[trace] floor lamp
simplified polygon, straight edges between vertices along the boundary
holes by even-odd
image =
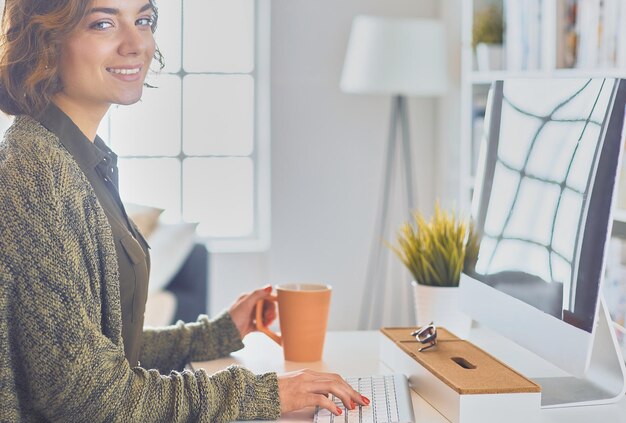
[[[400,19],[358,15],[353,22],[340,84],[342,91],[349,93],[374,94],[392,96],[392,105],[379,213],[368,266],[363,300],[359,320],[359,329],[365,329],[380,326],[383,311],[385,287],[384,278],[386,267],[384,256],[386,249],[383,244],[388,227],[388,215],[397,147],[399,142],[402,149],[406,198],[408,207],[407,220],[410,216],[410,211],[416,208],[409,127],[407,96],[436,96],[445,92],[447,75],[444,26],[438,21],[421,19]],[[398,141],[398,127],[401,133]]]

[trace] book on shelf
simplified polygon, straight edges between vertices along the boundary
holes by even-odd
[[[577,6],[578,0],[561,0],[557,2],[556,21],[556,64],[557,68],[573,68],[576,64],[578,38],[576,30],[576,26]]]
[[[599,33],[601,29],[600,18],[600,0],[579,0],[577,20],[576,24],[579,42],[578,47],[576,68],[592,68],[596,66],[599,60],[598,54],[598,50],[600,42]]]
[[[574,68],[595,69],[618,68],[626,64],[626,31],[624,21],[626,17],[626,3],[622,0],[559,0],[557,10],[557,68]],[[572,35],[572,26],[575,31]]]
[[[603,7],[600,8],[600,13],[599,20],[600,24],[599,29],[599,40],[598,65],[601,67],[613,67],[617,65],[617,44],[620,22],[620,7],[624,0],[603,0]],[[624,25],[623,21],[621,24]]]
[[[505,28],[504,41],[506,48],[506,61],[507,69],[516,71],[523,70],[538,70],[541,66],[541,0],[504,0]]]
[[[626,24],[618,25],[617,32],[618,30],[616,47],[617,53],[617,67],[620,69],[626,69]],[[622,21],[626,20],[626,4],[620,3],[620,10],[619,10]]]

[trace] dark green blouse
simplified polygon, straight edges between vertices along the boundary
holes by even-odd
[[[96,137],[95,142],[91,142],[80,130],[66,114],[53,104],[47,107],[38,120],[46,128],[57,136],[63,145],[73,157],[92,186],[112,229],[118,261],[122,319],[122,333],[125,355],[131,366],[137,366],[142,338],[145,306],[147,298],[150,262],[147,243],[134,224],[128,217],[119,195],[118,182],[117,155],[107,147],[100,137]]]

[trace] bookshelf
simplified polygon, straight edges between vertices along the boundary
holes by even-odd
[[[460,203],[465,206],[471,202],[477,158],[483,133],[482,126],[488,92],[492,81],[511,77],[582,77],[605,76],[626,77],[626,24],[626,2],[622,0],[470,0],[461,2],[461,123]],[[474,42],[474,35],[485,36],[485,17],[502,19],[501,25],[489,25],[490,29],[502,27],[502,49],[495,54],[496,59],[481,57]],[[623,211],[616,214],[613,233],[626,240],[626,172],[623,172],[618,204]]]

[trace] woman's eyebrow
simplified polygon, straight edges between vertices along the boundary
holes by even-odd
[[[120,10],[115,8],[100,7],[96,7],[89,10],[88,14],[97,13],[102,13],[114,15],[118,15],[120,12]],[[153,7],[151,3],[146,3],[145,5],[141,7],[138,13],[141,13],[147,10],[152,9],[153,9]]]

